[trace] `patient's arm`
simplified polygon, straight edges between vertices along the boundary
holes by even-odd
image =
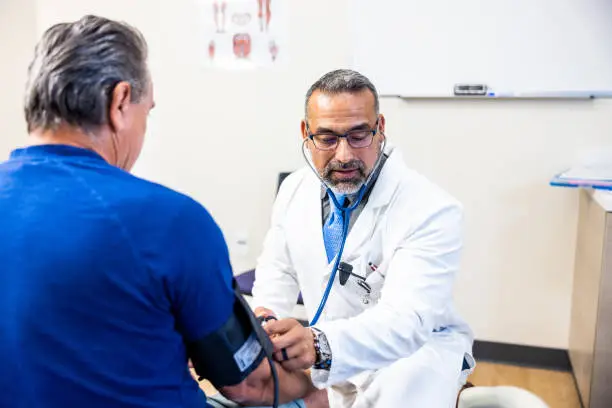
[[[268,361],[264,360],[244,381],[236,385],[227,387],[223,387],[219,390],[224,397],[240,404],[248,406],[267,405],[272,405],[274,396],[274,383],[270,367]],[[279,384],[279,403],[283,404],[294,400],[303,398],[307,395],[317,390],[313,385],[308,374],[301,371],[289,372],[283,369],[282,366],[274,362],[278,376]]]

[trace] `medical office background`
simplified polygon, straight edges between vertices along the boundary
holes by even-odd
[[[236,274],[254,268],[267,229],[279,173],[301,168],[299,124],[303,114],[304,95],[310,84],[326,71],[350,64],[350,52],[347,13],[351,0],[291,0],[288,65],[278,69],[233,72],[204,70],[201,63],[202,53],[208,52],[196,34],[200,20],[194,1],[130,0],[81,1],[75,0],[0,0],[0,45],[2,52],[0,67],[0,155],[5,158],[11,149],[28,141],[21,106],[27,67],[37,38],[51,23],[78,18],[90,12],[124,20],[140,28],[148,40],[157,107],[151,114],[144,150],[134,173],[191,195],[209,209],[225,233]],[[472,326],[479,340],[563,349],[567,350],[576,240],[578,196],[574,190],[549,187],[550,177],[599,147],[611,147],[612,121],[612,101],[603,99],[594,102],[507,100],[503,101],[409,100],[382,98],[381,111],[386,115],[388,139],[403,151],[409,165],[449,191],[463,203],[466,217],[464,258],[456,287],[456,306]]]

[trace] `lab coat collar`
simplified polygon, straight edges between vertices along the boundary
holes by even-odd
[[[343,259],[351,259],[355,254],[359,253],[359,249],[369,241],[381,208],[389,204],[400,183],[403,172],[403,164],[400,152],[389,146],[385,151],[388,157],[372,189],[369,199],[348,235],[344,252]],[[308,231],[309,236],[315,237],[313,257],[313,262],[328,265],[324,245],[321,229],[322,223],[322,217],[320,195],[321,183],[317,176],[311,173],[310,181],[307,185],[310,192],[307,194],[309,203],[304,215],[305,227]],[[328,279],[330,271],[324,275],[324,280]]]
[[[398,187],[400,182],[400,175],[404,173],[398,168],[401,166],[401,158],[398,151],[388,151],[389,156],[384,165],[373,187],[368,201],[360,214],[348,235],[343,256],[349,262],[357,254],[361,254],[371,240],[379,215],[383,208],[389,204],[395,191]]]
[[[376,209],[386,205],[390,202],[392,196],[398,186],[400,181],[400,177],[403,173],[401,169],[403,165],[401,152],[392,146],[387,146],[385,152],[388,156],[384,166],[381,170],[373,187],[366,208]]]

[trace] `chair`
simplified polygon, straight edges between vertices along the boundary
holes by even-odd
[[[291,174],[291,172],[283,172],[279,173],[277,184],[277,194],[279,190],[282,182],[283,182],[285,178]]]
[[[457,408],[550,408],[545,402],[534,394],[526,390],[517,387],[509,386],[475,386],[461,391]]]
[[[255,278],[255,271],[256,270],[252,269],[245,272],[235,276],[236,282],[241,294],[248,296],[252,296],[252,289],[254,284]],[[303,305],[303,301],[301,293],[300,293],[297,300],[297,304]]]

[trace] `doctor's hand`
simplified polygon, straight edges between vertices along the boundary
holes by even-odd
[[[272,340],[275,352],[274,357],[286,370],[291,371],[309,369],[315,363],[316,357],[313,334],[310,328],[302,326],[302,324],[294,319],[283,319],[281,320],[268,322],[264,328]]]
[[[269,316],[276,317],[275,313],[271,310],[263,307],[258,307],[254,309],[254,313],[256,317],[267,316],[265,317]]]

